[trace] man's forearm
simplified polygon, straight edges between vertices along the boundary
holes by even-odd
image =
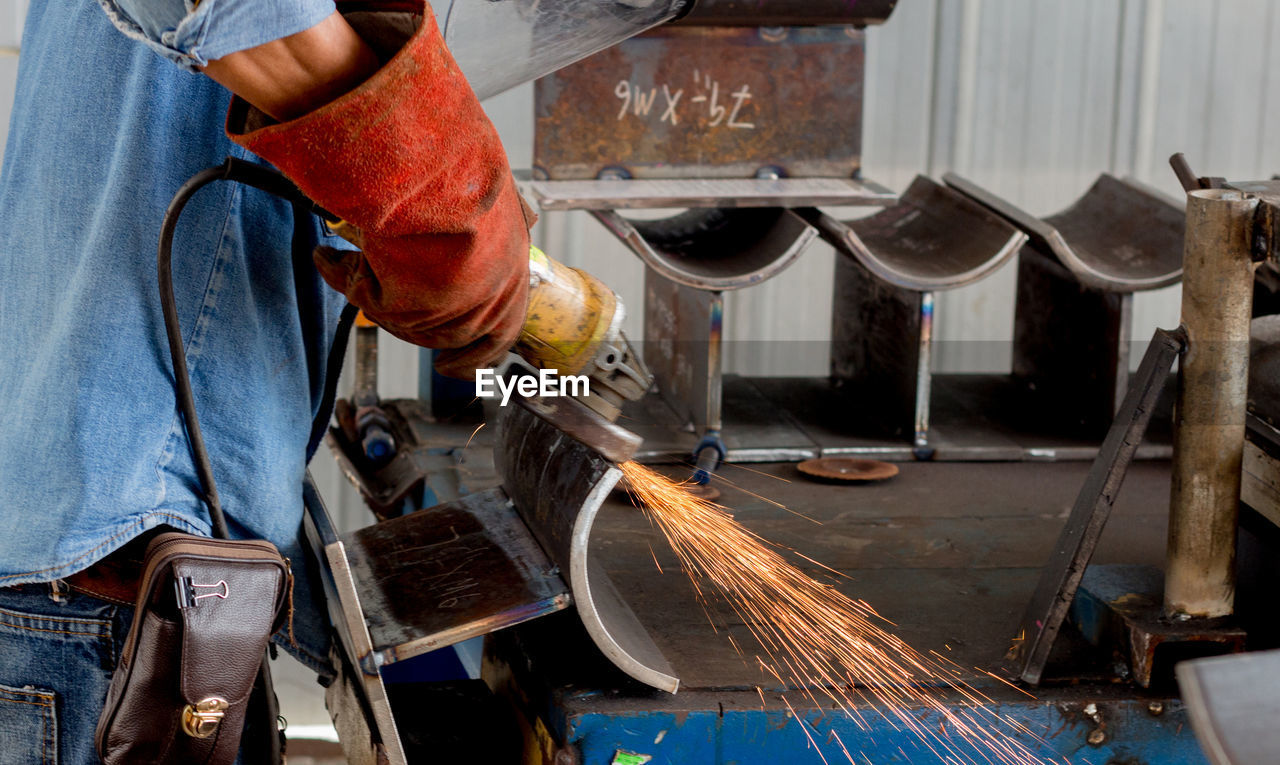
[[[361,84],[379,68],[380,62],[370,47],[356,34],[339,13],[335,12],[319,24],[302,32],[211,61],[204,69],[204,73],[276,120],[285,121],[301,116],[329,103]]]

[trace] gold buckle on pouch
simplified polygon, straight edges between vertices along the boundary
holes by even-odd
[[[216,732],[228,706],[228,701],[219,697],[209,697],[198,702],[194,705],[186,705],[183,711],[182,720],[182,726],[185,733],[195,738],[208,738]]]

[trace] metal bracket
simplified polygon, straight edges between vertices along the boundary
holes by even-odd
[[[1235,189],[1257,198],[1261,201],[1255,214],[1253,251],[1252,255],[1255,262],[1267,261],[1274,264],[1280,264],[1280,180],[1273,179],[1268,181],[1242,182],[1232,182],[1224,184],[1225,188]]]
[[[777,221],[759,241],[752,242],[743,250],[737,242],[728,245],[715,235],[699,239],[696,252],[687,254],[668,251],[654,245],[639,231],[636,223],[625,218],[613,210],[601,210],[590,213],[630,249],[650,268],[668,280],[701,290],[716,291],[740,289],[762,283],[780,273],[793,263],[817,236],[818,232],[791,210],[779,210]]]
[[[924,176],[917,176],[895,204],[872,216],[844,223],[814,208],[797,210],[801,216],[820,231],[824,239],[886,283],[905,289],[926,292],[956,288],[978,281],[992,273],[1013,257],[1027,240],[1027,236],[999,216],[962,194]]]
[[[1057,258],[1081,284],[1107,291],[1130,292],[1154,289],[1177,283],[1182,274],[1184,211],[1180,203],[1136,181],[1102,174],[1088,191],[1068,209],[1044,219],[1035,217],[995,194],[953,173],[944,174],[945,183],[996,213],[1027,233],[1034,247]]]

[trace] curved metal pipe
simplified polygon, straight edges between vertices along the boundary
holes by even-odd
[[[560,420],[573,419],[578,436],[589,437],[581,422],[592,416],[615,431],[621,429],[570,398],[552,401],[536,399],[519,400],[501,411],[494,458],[506,490],[516,508],[550,559],[567,577],[580,618],[594,642],[613,663],[630,676],[653,687],[673,693],[679,688],[679,678],[598,561],[590,553],[590,536],[599,509],[622,475],[620,470],[595,449],[567,433]],[[631,456],[618,443],[614,433],[611,457],[624,460]],[[632,455],[640,442],[636,437],[629,448]]]

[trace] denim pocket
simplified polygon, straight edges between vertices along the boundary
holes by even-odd
[[[56,765],[58,759],[56,739],[57,722],[56,717],[56,695],[51,691],[32,687],[16,688],[0,685],[0,739],[5,745],[0,746],[0,765]]]
[[[51,765],[59,761],[77,765],[99,762],[93,748],[93,733],[116,660],[114,619],[118,609],[110,604],[72,594],[59,603],[50,599],[47,588],[33,587],[20,590],[0,588],[0,765]]]

